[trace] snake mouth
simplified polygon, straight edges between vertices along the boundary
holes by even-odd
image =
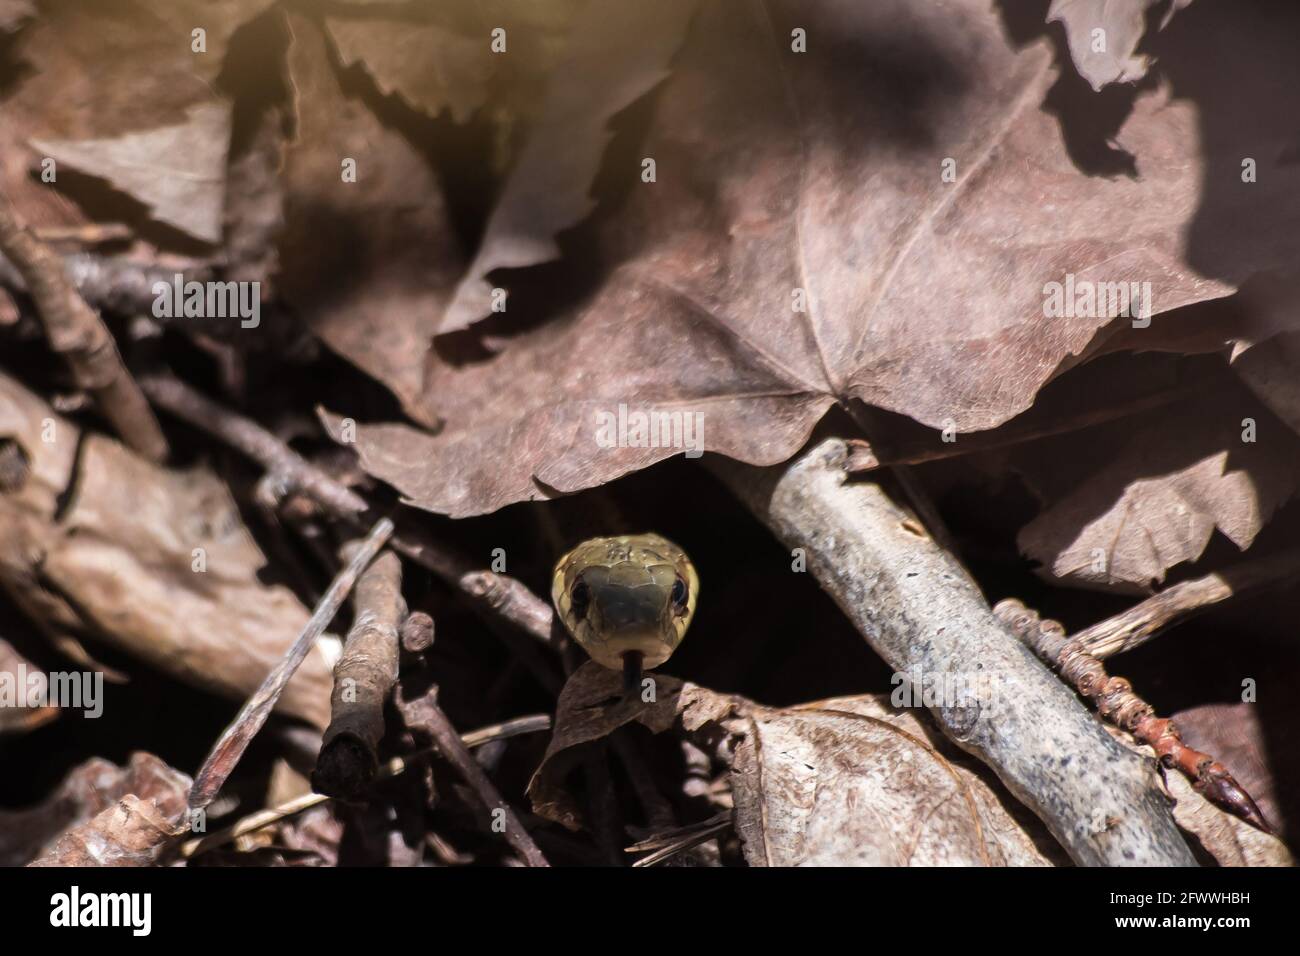
[[[590,604],[587,614],[587,623],[598,640],[588,649],[601,664],[616,669],[622,668],[623,655],[630,653],[641,653],[644,667],[653,667],[667,659],[672,654],[671,625],[668,615],[669,596],[665,588],[649,582],[634,586],[623,583],[591,581],[590,586]]]

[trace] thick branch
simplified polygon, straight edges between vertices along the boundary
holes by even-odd
[[[990,766],[1017,798],[1034,810],[1076,862],[1086,865],[1193,865],[1195,861],[1175,825],[1151,765],[1110,737],[1078,699],[999,623],[968,574],[873,483],[848,483],[845,472],[848,449],[842,440],[830,438],[785,468],[757,469],[720,459],[714,469],[788,547],[804,549],[809,569],[878,653],[904,678],[934,688],[936,679],[960,689],[925,701],[946,737]]]
[[[354,797],[368,787],[378,770],[378,747],[385,731],[384,706],[397,678],[399,663],[398,629],[407,611],[401,592],[401,561],[395,554],[387,553],[379,555],[358,580],[354,594],[355,617],[334,672],[330,723],[325,732],[322,747],[312,781],[315,790],[337,797]]]

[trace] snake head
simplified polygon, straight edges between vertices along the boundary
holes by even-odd
[[[666,661],[681,643],[694,612],[700,583],[693,566],[682,549],[656,534],[594,538],[584,542],[558,560],[553,577],[552,596],[557,612],[576,642],[598,663],[610,669],[622,669],[627,653],[641,653],[644,667],[654,667]]]

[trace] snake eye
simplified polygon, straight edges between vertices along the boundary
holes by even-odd
[[[686,583],[682,578],[678,577],[674,583],[671,592],[671,599],[674,605],[681,607],[686,606],[688,595],[688,591]]]
[[[590,589],[584,581],[579,580],[574,585],[571,591],[571,603],[572,613],[579,619],[584,617],[587,611],[590,600]]]

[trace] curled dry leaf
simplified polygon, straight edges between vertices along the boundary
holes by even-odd
[[[170,820],[179,819],[184,812],[191,779],[151,754],[138,752],[131,755],[126,765],[121,767],[99,758],[89,760],[70,771],[56,791],[39,805],[16,811],[0,810],[0,866],[18,866],[51,852],[56,842],[66,831],[80,827],[130,794],[155,806],[160,814]]]
[[[170,841],[184,832],[186,828],[178,822],[183,818],[184,811],[171,815],[164,814],[153,802],[144,800],[133,794],[127,794],[114,806],[103,811],[93,819],[63,834],[49,850],[29,865],[35,867],[111,867],[148,866],[156,864]]]
[[[735,805],[735,825],[750,865],[1044,865],[1053,862],[1036,847],[1034,837],[1004,809],[1006,798],[961,759],[951,760],[952,749],[912,713],[892,709],[885,698],[867,696],[829,700],[779,710],[663,676],[656,676],[656,703],[623,702],[618,675],[589,662],[572,676],[561,694],[554,738],[528,790],[536,812],[574,828],[582,822],[562,781],[588,744],[633,719],[660,733],[678,721],[688,733],[715,726],[727,732],[733,755],[730,779]]]
[[[1224,295],[1247,276],[1280,262],[1295,237],[1244,235],[1238,200],[1270,203],[1269,221],[1296,230],[1300,167],[1268,161],[1273,183],[1242,184],[1230,114],[1211,138],[1201,135],[1197,107],[1161,88],[1142,95],[1117,136],[1140,164],[1141,178],[1090,177],[1076,168],[1053,117],[1040,108],[1055,76],[1047,41],[1013,50],[996,10],[982,0],[961,0],[940,8],[898,0],[807,4],[714,0],[703,6],[663,90],[641,155],[655,161],[656,181],[640,182],[642,167],[623,169],[632,196],[598,233],[603,282],[581,307],[518,335],[491,359],[456,365],[434,355],[425,374],[425,419],[446,421],[438,435],[395,424],[358,428],[357,445],[364,467],[423,508],[456,516],[486,513],[514,502],[590,488],[661,460],[683,445],[607,435],[600,416],[660,412],[703,423],[703,447],[752,464],[774,464],[793,454],[831,404],[856,398],[958,432],[992,428],[1027,408],[1039,389],[1114,316],[1106,310],[1045,317],[1046,282],[1150,282],[1154,313]],[[1208,170],[1224,174],[1214,203],[1197,208]],[[804,28],[818,55],[792,52],[791,31]],[[1187,265],[1189,228],[1197,270]],[[1271,52],[1279,43],[1252,36]]]
[[[1242,550],[1248,548],[1274,510],[1293,494],[1300,479],[1300,443],[1239,386],[1207,384],[1207,393],[1110,428],[1080,434],[1045,459],[1041,449],[1022,456],[1018,469],[1049,487],[1047,507],[1019,533],[1021,551],[1043,563],[1043,573],[1058,581],[1079,586],[1133,592],[1149,591],[1174,565],[1199,558],[1216,529]],[[1248,418],[1265,434],[1243,442],[1243,428]]]
[[[257,577],[266,560],[244,524],[225,484],[208,470],[175,471],[152,466],[110,439],[84,434],[13,380],[0,375],[0,438],[16,441],[30,463],[30,477],[22,487],[0,497],[0,584],[39,624],[99,638],[184,681],[242,700],[254,691],[310,617],[307,609],[284,587],[263,585]],[[279,701],[279,710],[322,727],[328,722],[331,681],[325,658],[318,652],[306,660]]]
[[[24,218],[45,223],[78,220],[78,216],[42,194],[50,187],[29,177],[30,167],[44,154],[79,171],[103,179],[151,208],[156,218],[206,242],[220,239],[225,160],[229,144],[230,106],[214,89],[229,39],[237,28],[270,5],[271,0],[238,0],[214,5],[201,0],[123,0],[89,5],[63,0],[43,6],[42,16],[21,33],[17,54],[32,70],[0,107],[0,145],[5,156],[2,183]],[[203,28],[204,52],[194,51],[194,29]]]
[[[1046,19],[1063,23],[1071,56],[1078,71],[1096,91],[1111,83],[1133,82],[1145,76],[1149,66],[1148,58],[1137,54],[1137,48],[1146,33],[1148,9],[1167,0],[1053,0]],[[1160,24],[1162,29],[1177,10],[1188,5],[1192,0],[1175,0]]]

